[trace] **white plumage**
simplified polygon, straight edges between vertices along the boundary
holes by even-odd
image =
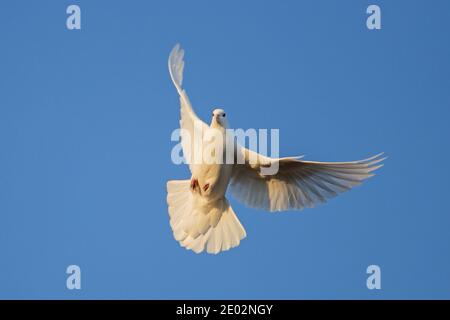
[[[234,197],[248,206],[272,211],[300,210],[306,207],[310,208],[352,188],[373,175],[373,171],[382,166],[381,154],[364,160],[349,162],[323,162],[303,161],[299,157],[273,158],[264,156],[238,145],[232,151],[245,161],[233,164],[207,163],[195,161],[195,152],[203,152],[213,141],[204,144],[201,150],[196,150],[192,138],[195,134],[200,135],[202,140],[212,130],[218,132],[228,144],[225,132],[227,127],[226,114],[222,109],[214,109],[211,123],[209,126],[197,117],[186,93],[182,86],[184,63],[184,51],[176,44],[171,53],[169,59],[169,72],[180,97],[180,116],[181,140],[184,156],[189,164],[192,176],[190,180],[167,181],[167,198],[171,226],[176,240],[184,247],[198,253],[205,251],[215,254],[238,246],[241,240],[246,237],[246,233],[226,198],[225,194],[229,185]],[[264,175],[261,171],[274,163],[278,164],[278,172],[273,175]],[[225,147],[223,157],[227,152]]]

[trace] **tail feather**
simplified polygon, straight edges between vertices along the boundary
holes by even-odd
[[[241,240],[246,237],[246,232],[227,200],[224,198],[211,202],[207,202],[200,196],[194,193],[190,189],[190,180],[173,180],[167,182],[167,201],[169,208],[170,224],[172,228],[175,239],[179,241],[180,245],[197,253],[203,252],[205,248],[208,253],[218,254],[219,252],[228,250],[239,245]]]

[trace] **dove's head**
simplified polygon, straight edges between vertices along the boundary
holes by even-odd
[[[228,127],[228,123],[226,118],[226,114],[224,110],[222,109],[214,109],[212,113],[211,127],[220,126],[226,128]]]

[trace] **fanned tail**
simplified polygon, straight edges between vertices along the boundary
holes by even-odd
[[[239,245],[241,240],[246,237],[246,232],[226,198],[224,198],[211,202],[206,202],[201,196],[191,192],[189,180],[173,180],[167,182],[167,201],[169,208],[170,224],[172,228],[175,239],[179,241],[180,245],[197,253],[203,252],[205,248],[208,253],[216,254],[222,251],[228,250]]]

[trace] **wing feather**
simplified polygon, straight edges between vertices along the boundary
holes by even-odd
[[[203,135],[208,127],[208,125],[198,118],[193,109],[186,92],[182,87],[184,66],[185,66],[184,59],[184,51],[178,43],[171,51],[168,62],[169,71],[172,81],[174,84],[180,97],[180,123],[181,133],[180,133],[183,152],[186,161],[190,166],[191,171],[193,170],[192,165],[194,162],[194,139],[203,139]]]
[[[271,211],[280,211],[296,209],[300,210],[309,207],[313,207],[317,204],[325,202],[341,193],[349,190],[374,174],[373,172],[383,166],[382,161],[386,159],[381,157],[382,153],[366,159],[348,162],[328,162],[306,161],[302,160],[298,157],[272,158],[264,156],[240,146],[237,150],[243,158],[245,163],[234,165],[230,188],[233,196],[250,207],[261,208]],[[279,169],[275,175],[262,175],[261,168],[269,166],[277,161]]]

